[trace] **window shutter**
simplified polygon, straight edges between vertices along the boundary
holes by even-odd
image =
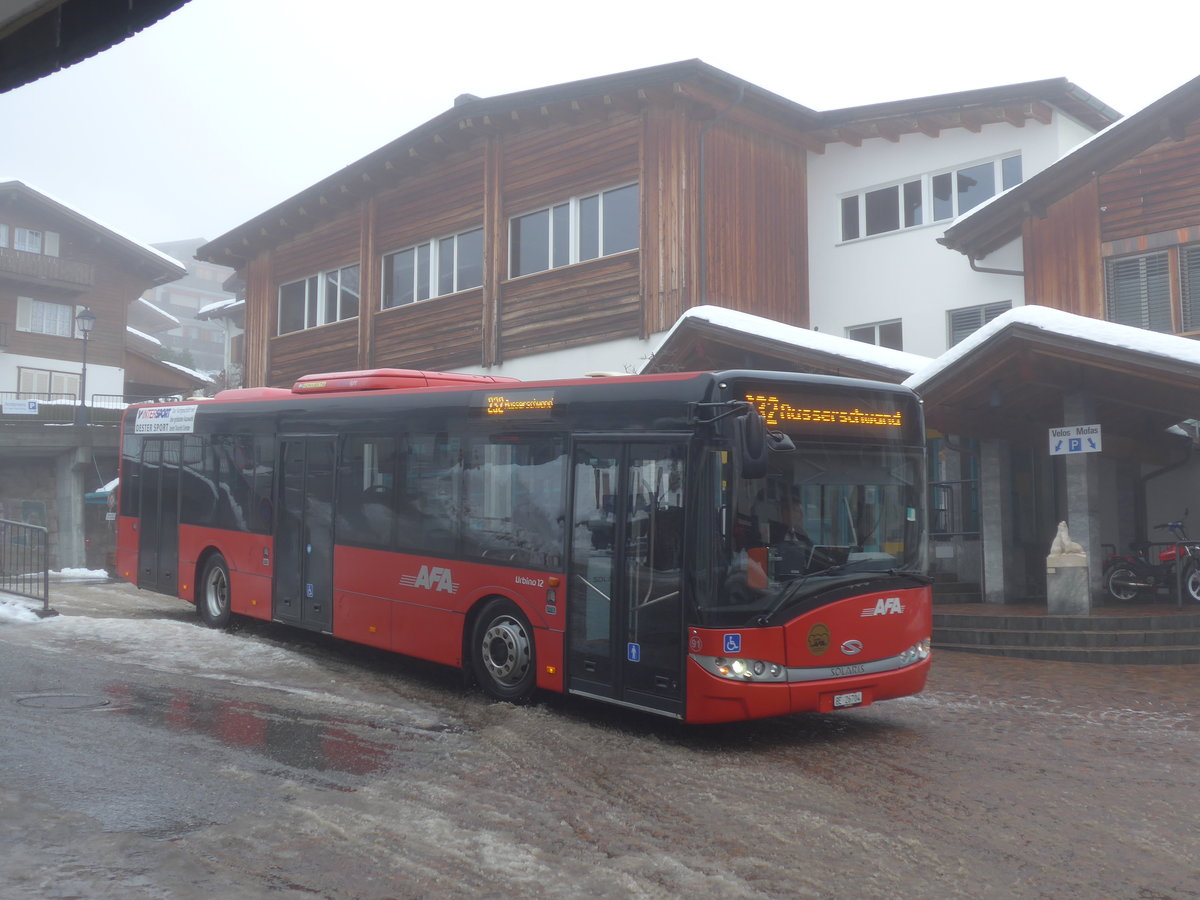
[[[1168,253],[1162,252],[1142,256],[1108,260],[1105,269],[1107,319],[1117,323],[1160,332],[1173,333]]]
[[[1180,249],[1180,268],[1182,295],[1182,312],[1181,331],[1186,332],[1200,331],[1200,245],[1194,245]]]
[[[972,307],[949,311],[949,346],[954,346],[983,325],[982,309],[978,307]]]
[[[949,346],[954,346],[972,333],[1012,308],[1011,301],[1000,301],[994,303],[948,311]]]
[[[55,257],[59,257],[59,248],[60,236],[57,232],[46,231],[43,237],[43,253],[48,256]]]

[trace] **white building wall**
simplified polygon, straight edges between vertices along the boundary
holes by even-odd
[[[808,157],[810,290],[810,326],[826,333],[844,337],[848,327],[902,319],[904,351],[936,358],[948,348],[946,311],[1008,300],[1016,307],[1024,303],[1023,280],[1016,276],[972,272],[966,257],[936,243],[951,222],[945,221],[842,243],[839,199],[845,195],[1020,152],[1024,179],[1040,171],[1092,134],[1090,130],[1057,111],[1048,126],[1030,120],[1022,129],[1008,124],[985,125],[977,134],[963,128],[945,129],[937,138],[919,134],[903,135],[897,143],[880,138],[864,141],[860,147],[836,143]],[[1020,270],[1023,264],[1019,240],[979,263],[987,267]]]
[[[567,350],[555,351],[517,358],[491,368],[465,367],[456,370],[468,374],[482,374],[517,378],[524,381],[583,377],[595,372],[626,374],[638,373],[667,336],[667,331],[650,336],[649,340],[627,339],[604,342]]]
[[[52,358],[44,358],[0,352],[0,391],[17,391],[19,383],[17,371],[21,368],[33,368],[73,374],[81,374],[81,362]],[[123,368],[95,364],[89,361],[87,367],[87,379],[86,392],[89,397],[96,394],[124,395],[124,372]]]

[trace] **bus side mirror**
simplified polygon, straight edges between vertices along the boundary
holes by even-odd
[[[796,448],[791,438],[781,431],[769,431],[762,415],[752,408],[744,415],[734,418],[734,449],[735,459],[741,477],[752,479],[766,477],[769,454],[775,452],[794,452]]]
[[[765,420],[756,410],[752,409],[745,414],[734,418],[734,451],[737,470],[741,477],[749,479],[763,478],[767,474],[768,448],[768,436]]]

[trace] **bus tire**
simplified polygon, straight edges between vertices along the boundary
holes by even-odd
[[[474,621],[470,642],[470,663],[476,679],[486,694],[498,699],[518,703],[527,701],[532,694],[535,682],[534,645],[532,628],[514,603],[504,598],[497,597],[486,603]]]
[[[231,622],[231,595],[228,565],[220,553],[214,553],[205,561],[197,588],[196,606],[202,622],[210,628],[226,628]]]

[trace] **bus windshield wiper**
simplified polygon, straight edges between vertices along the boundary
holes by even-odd
[[[809,579],[813,577],[839,573],[845,568],[840,564],[835,564],[825,568],[805,573],[803,577],[788,584],[780,593],[774,604],[763,614],[757,620],[762,624],[766,624],[772,616],[798,596]]]

